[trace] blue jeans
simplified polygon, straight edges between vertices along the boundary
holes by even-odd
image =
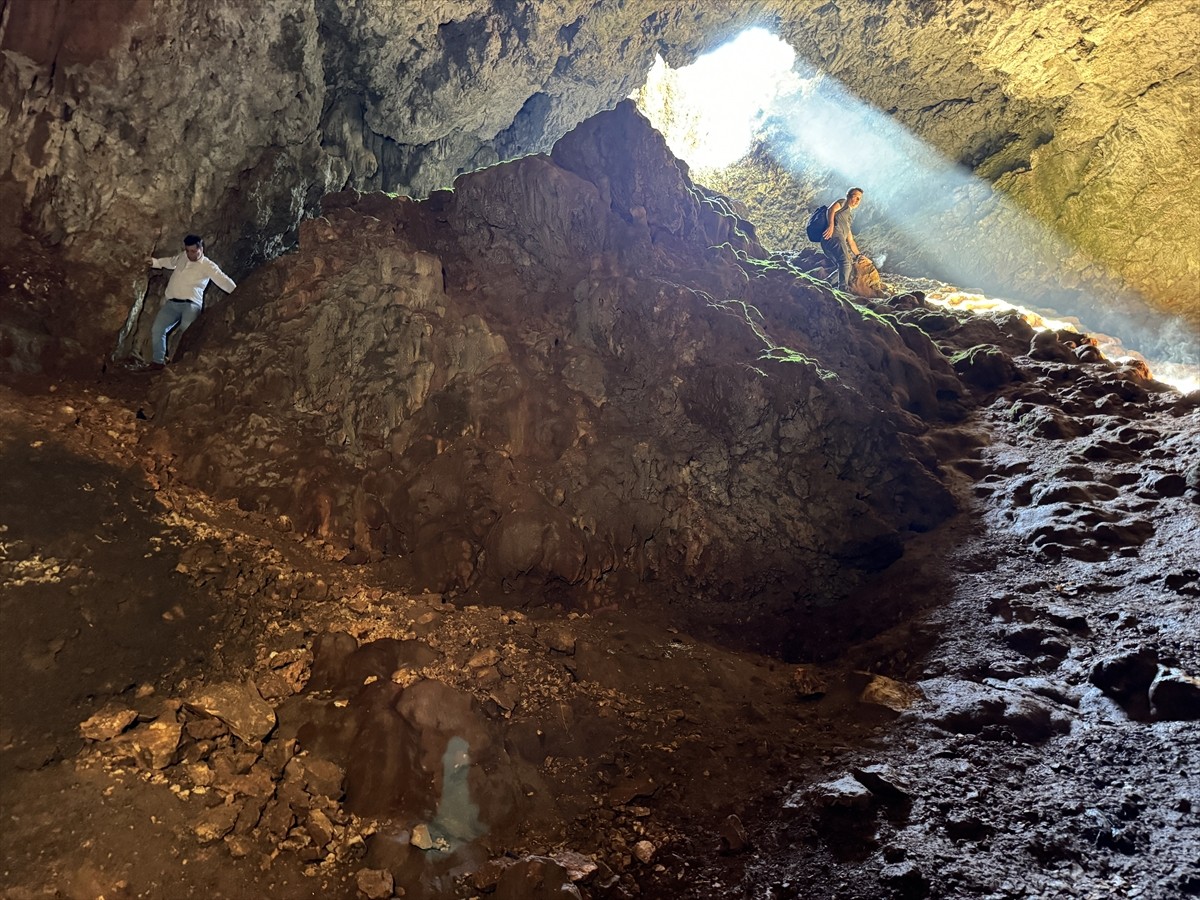
[[[822,250],[839,270],[838,288],[845,290],[850,282],[854,257],[846,240],[836,235],[832,238],[821,242]]]
[[[157,364],[165,364],[168,336],[178,326],[181,335],[195,322],[202,308],[188,301],[166,300],[156,317],[152,326],[151,337],[152,361]]]

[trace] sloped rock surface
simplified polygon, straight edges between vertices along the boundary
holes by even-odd
[[[252,508],[274,512],[364,559],[394,558],[417,586],[437,591],[532,587],[594,606],[621,599],[635,582],[655,582],[665,599],[692,591],[696,603],[761,595],[754,605],[787,607],[797,592],[829,599],[898,556],[905,531],[927,529],[951,511],[948,496],[930,472],[904,449],[960,388],[951,368],[920,332],[848,304],[783,266],[753,259],[760,250],[743,225],[697,194],[646,121],[627,103],[586,123],[545,157],[532,157],[467,176],[423,203],[377,195],[329,197],[326,217],[303,224],[300,252],[280,258],[248,282],[205,337],[195,362],[176,365],[155,389],[156,419],[169,430],[179,476]]]

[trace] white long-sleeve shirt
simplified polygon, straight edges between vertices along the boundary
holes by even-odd
[[[186,301],[202,307],[204,291],[210,280],[214,282],[227,293],[231,293],[236,287],[235,282],[224,273],[215,262],[203,255],[196,261],[189,260],[183,251],[172,257],[152,258],[151,263],[154,268],[164,268],[174,270],[166,289],[165,296],[167,300]]]

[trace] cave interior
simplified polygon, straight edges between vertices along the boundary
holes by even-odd
[[[0,11],[0,690],[0,897],[495,899],[1200,897],[1200,185],[1195,174],[1200,9],[1191,0],[833,0],[455,0],[10,0]],[[834,251],[804,233],[813,208],[846,202],[854,186],[852,279],[840,288]]]

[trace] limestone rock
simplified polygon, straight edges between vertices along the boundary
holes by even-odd
[[[87,739],[95,741],[105,741],[117,736],[137,719],[137,712],[129,708],[113,705],[109,705],[95,713],[79,726],[81,735]]]
[[[835,780],[817,785],[811,790],[812,801],[819,809],[832,810],[853,810],[860,811],[868,809],[874,801],[871,792],[853,776],[847,775]]]
[[[221,805],[208,810],[202,814],[192,828],[193,832],[202,843],[211,843],[223,837],[233,830],[241,808],[233,805]]]
[[[855,768],[852,772],[853,777],[874,794],[886,802],[893,803],[905,803],[912,799],[908,785],[887,766],[872,765],[859,768]]]
[[[793,671],[791,681],[797,696],[803,699],[822,696],[828,689],[828,681],[815,667],[808,665],[797,665]]]
[[[1126,703],[1135,697],[1145,694],[1156,677],[1159,669],[1157,652],[1152,647],[1135,647],[1120,653],[1100,658],[1094,665],[1090,674],[1090,682],[1121,703]]]
[[[154,769],[163,769],[175,762],[177,752],[182,732],[182,726],[176,722],[160,719],[137,728],[125,736],[140,760],[148,767]]]
[[[875,673],[863,688],[859,698],[861,702],[887,707],[897,712],[907,709],[924,696],[919,688]]]
[[[494,648],[486,648],[473,656],[467,663],[468,668],[473,669],[493,667],[499,662],[501,658],[499,652]]]
[[[536,637],[552,650],[569,655],[575,653],[576,635],[570,627],[562,623],[547,623],[537,627]]]
[[[1016,369],[1011,358],[995,347],[980,345],[956,355],[952,361],[956,372],[968,383],[976,387],[987,389],[999,388],[1016,378]]]
[[[903,861],[884,866],[880,871],[879,875],[880,881],[900,896],[907,897],[922,897],[928,894],[930,881],[912,861]]]
[[[264,738],[275,728],[276,720],[273,708],[263,700],[252,683],[225,682],[203,688],[189,695],[185,701],[186,707],[220,720],[226,724],[232,733],[249,746],[259,746]]]
[[[362,868],[355,874],[355,882],[360,892],[370,900],[386,900],[393,895],[394,881],[392,873],[384,869],[376,869]]]
[[[411,845],[425,851],[432,849],[435,845],[429,829],[428,825],[422,823],[414,826],[411,833],[410,842]]]
[[[1038,743],[1070,729],[1070,718],[1044,699],[1027,691],[995,682],[986,684],[942,678],[922,682],[920,686],[933,707],[929,720],[952,733],[971,734],[1000,730],[1025,743]]]
[[[1200,677],[1167,667],[1161,667],[1149,688],[1149,696],[1152,714],[1159,720],[1193,720],[1200,719]]]
[[[571,881],[576,882],[585,880],[598,870],[598,865],[591,857],[575,851],[567,850],[560,850],[553,853],[551,858],[565,869]]]

